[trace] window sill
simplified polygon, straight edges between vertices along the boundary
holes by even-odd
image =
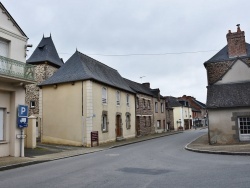
[[[0,144],[8,144],[10,142],[6,141],[0,141]]]
[[[102,130],[102,133],[108,133],[108,131],[106,130]]]

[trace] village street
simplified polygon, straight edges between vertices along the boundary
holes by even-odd
[[[191,130],[183,133],[155,139],[94,153],[53,161],[0,172],[0,188],[6,188],[17,187],[21,188],[26,187],[91,187],[95,188],[100,187],[105,188],[118,187],[122,188],[135,187],[137,188],[142,187],[249,187],[250,161],[248,156],[219,155],[211,154],[203,154],[188,151],[184,149],[185,145],[201,135],[205,134],[208,130]]]

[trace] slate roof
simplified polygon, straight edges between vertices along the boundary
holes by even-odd
[[[177,107],[182,106],[180,102],[179,102],[177,98],[171,96],[167,96],[166,99],[168,101],[168,105],[171,107]]]
[[[236,83],[228,84],[216,85],[212,85],[207,87],[207,108],[221,108],[240,107],[250,107],[250,82],[246,82],[244,83]]]
[[[228,51],[228,45],[227,45],[216,54],[214,56],[204,63],[205,67],[207,63],[212,63],[226,61],[233,61],[239,58],[240,57],[229,58]],[[241,56],[241,58],[243,58],[250,57],[250,44],[246,43],[247,55],[245,56]]]
[[[118,71],[92,58],[86,55],[85,55],[78,51],[76,51],[67,61],[62,67],[58,69],[55,74],[39,85],[42,86],[63,83],[76,81],[87,80],[94,80],[103,83],[107,85],[127,91],[133,93],[135,93],[127,84],[125,81],[118,72]]]
[[[60,58],[58,54],[54,44],[51,36],[49,37],[43,37],[42,39],[30,57],[27,61],[28,64],[35,64],[47,61],[48,62],[58,67],[62,66],[64,64],[62,60]]]
[[[193,101],[199,105],[200,107],[205,108],[206,108],[206,104],[203,103],[195,99]]]
[[[128,85],[129,85],[131,89],[138,93],[142,93],[143,94],[152,96],[154,95],[151,91],[151,89],[144,85],[133,81],[129,80],[125,78],[124,79]]]

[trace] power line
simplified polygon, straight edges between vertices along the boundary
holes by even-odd
[[[173,52],[157,53],[143,53],[127,54],[88,54],[88,53],[85,55],[90,55],[105,56],[156,56],[171,55],[187,54],[200,53],[204,53],[218,51],[220,50],[207,50],[205,51],[195,51],[179,52]],[[61,54],[70,54],[68,53],[58,53]]]

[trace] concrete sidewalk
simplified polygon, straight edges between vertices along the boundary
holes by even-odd
[[[90,148],[82,147],[77,147],[57,145],[40,144],[40,143],[37,144],[37,148],[33,149],[25,149],[25,157],[1,157],[0,160],[0,171],[6,170],[19,167],[35,164],[50,161],[81,155],[87,154],[100,151],[131,144],[148,140],[175,134],[182,133],[182,131],[172,131],[174,132],[169,132],[156,134],[140,137],[133,138],[117,142],[112,142],[98,146]]]
[[[250,142],[242,142],[237,144],[231,145],[209,145],[208,142],[208,135],[206,132],[206,134],[198,138],[185,146],[185,149],[191,151],[203,153],[217,154],[234,155],[250,155]]]

